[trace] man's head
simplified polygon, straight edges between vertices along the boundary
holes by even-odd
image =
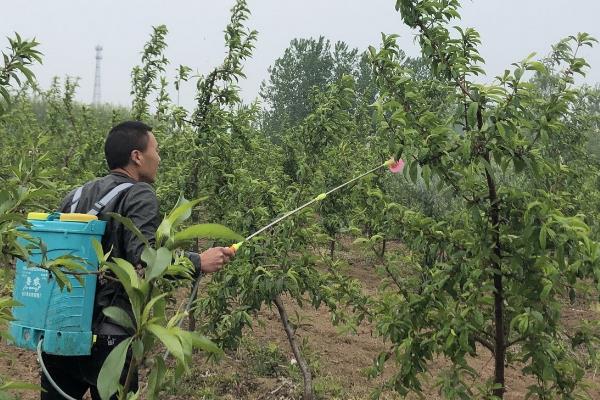
[[[158,149],[158,144],[150,126],[138,121],[127,121],[117,125],[111,129],[105,142],[105,154],[107,163],[110,170],[123,170],[127,172],[136,179],[140,181],[151,183],[155,181],[160,160]]]

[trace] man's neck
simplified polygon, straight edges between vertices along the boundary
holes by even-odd
[[[137,182],[141,181],[140,180],[139,174],[134,170],[129,169],[126,167],[124,168],[117,168],[110,171],[113,173],[119,173],[125,175],[129,177]]]

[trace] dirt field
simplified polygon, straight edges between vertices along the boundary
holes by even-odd
[[[226,356],[222,362],[216,365],[208,364],[201,355],[197,356],[190,376],[179,382],[164,395],[165,399],[175,400],[192,399],[236,399],[279,400],[300,398],[302,384],[298,370],[293,364],[293,358],[277,313],[273,310],[263,309],[253,330],[248,332],[239,350]],[[315,372],[314,383],[318,397],[324,399],[368,399],[372,390],[379,382],[367,380],[364,370],[371,365],[374,356],[386,347],[373,333],[369,325],[361,326],[358,335],[340,335],[331,323],[327,310],[299,309],[284,298],[290,316],[297,310],[307,324],[300,336],[309,340],[305,352]],[[9,358],[0,359],[0,375],[13,379],[34,383],[38,381],[39,371],[35,355],[0,343],[0,353],[10,353]],[[337,256],[349,258],[353,265],[351,274],[365,284],[365,289],[374,292],[379,282],[372,266],[365,260],[358,260],[348,253],[341,253]],[[507,400],[524,399],[530,380],[517,371],[510,368],[507,372]],[[470,360],[471,366],[487,377],[493,373],[493,363],[486,350],[481,350],[479,358]],[[567,307],[565,311],[565,319],[572,322],[594,314],[588,309]],[[586,396],[591,399],[600,399],[599,378],[589,374],[591,386]],[[444,360],[436,360],[432,365],[433,374],[430,380],[434,381],[435,372],[444,365]],[[429,389],[425,399],[439,399],[436,389]],[[39,398],[37,394],[24,392],[21,397],[26,400]],[[382,397],[386,399],[396,399],[401,397],[392,394]]]

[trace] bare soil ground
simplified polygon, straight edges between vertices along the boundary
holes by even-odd
[[[293,357],[276,310],[264,308],[260,313],[254,328],[246,333],[246,338],[238,351],[229,354],[218,364],[211,364],[201,355],[197,355],[191,374],[164,395],[165,399],[173,400],[194,399],[235,399],[280,400],[301,398],[302,381],[297,369],[293,364]],[[297,311],[307,325],[300,332],[301,339],[307,339],[306,354],[315,372],[314,381],[318,399],[368,399],[372,389],[381,382],[368,380],[365,371],[378,353],[387,347],[374,334],[370,325],[361,326],[357,335],[343,335],[331,324],[329,313],[324,309],[301,308],[284,298],[290,316]],[[0,353],[8,354],[7,358],[0,358],[0,375],[11,379],[34,383],[39,381],[39,369],[34,354],[0,343]],[[352,265],[350,273],[362,282],[367,292],[375,292],[380,280],[375,271],[371,261],[348,251],[349,246],[344,242],[344,250],[339,251],[336,256],[346,258]],[[525,399],[527,388],[533,381],[514,368],[506,371],[507,392],[505,399],[510,400]],[[564,319],[567,324],[584,319],[598,318],[600,316],[582,303],[575,307],[567,306],[564,310]],[[487,350],[481,350],[478,357],[470,360],[471,366],[485,377],[493,374],[493,361]],[[425,399],[441,399],[433,385],[436,372],[446,364],[444,360],[434,360],[431,365],[432,375],[426,385]],[[589,372],[588,377],[589,388],[584,396],[593,399],[600,399],[600,378]],[[39,398],[37,393],[23,392],[22,399],[31,400]],[[399,399],[399,395],[387,394],[383,399]]]

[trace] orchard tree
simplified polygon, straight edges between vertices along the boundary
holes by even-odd
[[[327,86],[337,81],[345,74],[353,75],[359,82],[358,88],[368,93],[372,80],[366,57],[361,57],[357,49],[350,49],[347,44],[341,41],[333,44],[322,36],[317,39],[293,39],[283,55],[275,61],[273,66],[269,67],[269,78],[261,84],[260,96],[266,107],[262,122],[262,129],[268,137],[280,139],[286,129],[296,127],[315,109],[316,105],[312,100],[318,92],[325,90]]]
[[[547,150],[567,130],[569,121],[575,119],[577,91],[573,86],[573,75],[582,74],[587,65],[579,55],[580,49],[596,41],[585,33],[567,38],[553,48],[552,58],[562,72],[545,96],[527,78],[533,71],[543,78],[550,74],[548,67],[530,55],[487,85],[476,83],[474,77],[484,73],[477,48],[480,43],[478,32],[470,28],[450,27],[458,17],[459,0],[397,0],[396,7],[406,24],[417,31],[417,40],[435,78],[430,83],[438,91],[451,93],[444,103],[431,103],[424,86],[404,64],[395,36],[384,36],[381,49],[370,49],[380,95],[375,106],[380,134],[390,142],[389,152],[406,161],[405,176],[452,194],[453,212],[433,218],[404,207],[395,223],[402,228],[411,254],[407,272],[395,265],[388,269],[385,295],[372,302],[372,318],[380,335],[393,345],[377,358],[372,373],[377,376],[391,360],[398,368],[385,387],[403,393],[422,390],[422,377],[433,357],[445,356],[451,365],[439,374],[438,388],[445,398],[503,398],[509,384],[505,379],[505,365],[514,366],[535,380],[528,393],[543,398],[574,398],[580,390],[587,358],[582,355],[596,352],[599,332],[583,324],[572,329],[560,322],[564,301],[574,287],[600,281],[599,248],[574,200],[580,187],[561,184],[571,168],[580,168],[566,157],[573,147],[584,145],[579,141]],[[470,366],[467,357],[484,349],[494,358],[494,374],[482,384],[470,383],[481,373]]]
[[[11,338],[6,331],[6,325],[12,318],[10,308],[18,305],[9,297],[6,289],[11,287],[11,274],[7,272],[15,257],[26,257],[26,250],[16,242],[19,235],[16,228],[25,221],[21,214],[22,209],[34,203],[43,196],[43,190],[26,187],[31,183],[36,183],[34,177],[28,174],[21,174],[27,169],[16,167],[11,172],[9,163],[3,163],[0,172],[0,287],[0,339]],[[0,64],[0,132],[4,131],[4,125],[7,115],[11,114],[15,105],[14,89],[24,87],[26,83],[35,84],[35,77],[30,68],[37,63],[41,63],[41,53],[37,50],[38,43],[34,40],[23,40],[20,35],[15,34],[14,38],[8,38],[10,47],[8,53],[3,53],[3,64]],[[8,398],[8,391],[24,389],[37,389],[36,385],[18,382],[0,376],[0,398]],[[8,139],[1,135],[0,144],[3,150]],[[26,182],[29,177],[34,182]]]
[[[155,26],[150,39],[145,45],[142,54],[142,65],[134,67],[131,74],[132,78],[132,87],[131,94],[134,96],[132,104],[132,117],[137,120],[147,120],[150,115],[150,106],[148,98],[158,90],[157,101],[157,117],[160,117],[164,110],[164,103],[169,101],[166,91],[166,79],[162,76],[169,62],[164,55],[164,51],[167,46],[165,39],[169,29],[164,25]]]

